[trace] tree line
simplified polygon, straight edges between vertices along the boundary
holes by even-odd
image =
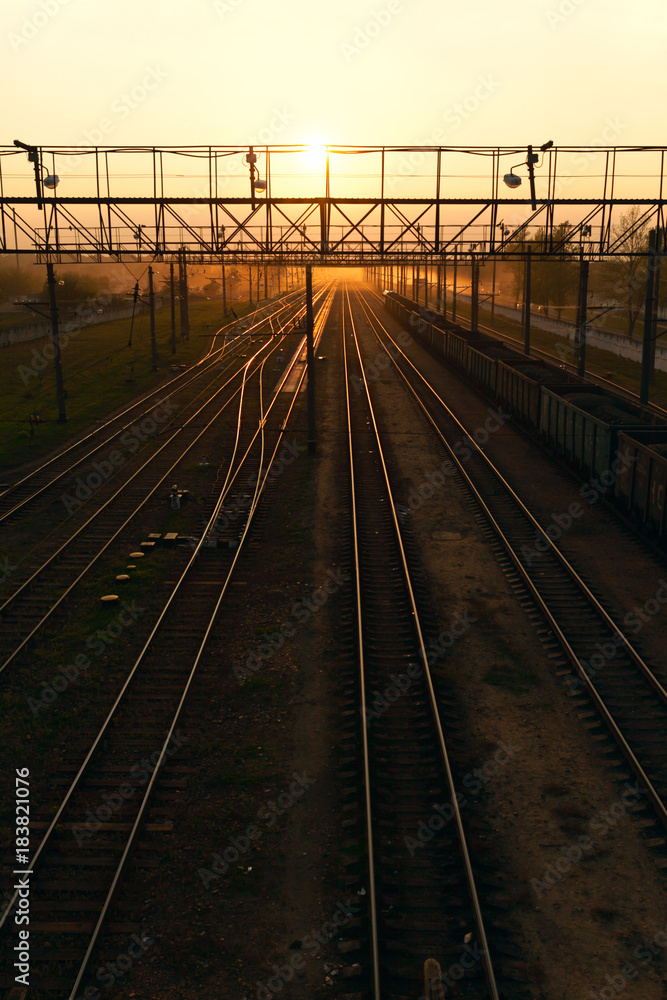
[[[589,301],[605,307],[613,306],[613,311],[623,318],[624,332],[631,338],[644,308],[648,270],[646,257],[636,256],[647,253],[649,248],[649,224],[640,224],[641,212],[637,206],[623,215],[612,231],[613,238],[619,240],[619,255],[591,263],[589,278]],[[554,244],[563,242],[562,256],[557,259],[544,259],[549,250],[544,229],[540,229],[531,237],[518,239],[513,242],[523,250],[531,249],[531,304],[541,306],[547,316],[554,313],[559,320],[564,308],[573,306],[577,301],[580,270],[581,245],[566,238],[572,228],[568,221],[554,228],[552,240]],[[525,266],[523,259],[511,263],[513,291],[518,301],[523,301]],[[660,286],[659,306],[667,305],[667,289],[664,282]]]

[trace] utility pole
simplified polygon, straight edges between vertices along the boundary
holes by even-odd
[[[589,273],[589,262],[581,258],[580,265],[580,271],[575,338],[575,351],[577,359],[578,374],[583,377],[586,369],[586,348],[588,281]]]
[[[187,274],[187,264],[185,247],[182,247],[180,258],[181,262],[180,273],[180,306],[181,338],[186,341],[189,341],[189,334],[190,330],[189,325],[188,295]]]
[[[316,450],[315,390],[314,342],[313,317],[312,272],[312,267],[309,263],[306,267],[306,329],[307,351],[307,408],[308,430],[308,449],[310,454],[314,454]]]
[[[647,261],[647,274],[642,359],[640,394],[640,404],[647,404],[649,400],[649,387],[651,380],[654,337],[653,336],[653,320],[655,308],[654,277],[656,259],[657,237],[656,229],[652,229],[649,234],[649,253]]]
[[[170,264],[170,307],[171,311],[170,315],[171,323],[171,352],[173,355],[176,351],[176,321],[175,298],[175,286],[174,265],[173,260]]]
[[[184,318],[183,295],[183,263],[181,250],[179,249],[177,253],[178,269],[178,293],[179,309],[180,331],[181,340],[184,340]]]
[[[252,267],[250,264],[248,267],[249,291],[249,308],[253,307],[252,306]]]
[[[471,331],[478,332],[479,283],[479,267],[474,251],[471,256]]]
[[[223,310],[223,323],[227,317],[226,285],[226,277],[225,266],[222,262],[222,294]]]
[[[268,269],[267,265],[264,265],[264,297],[266,301],[268,298]]]
[[[184,282],[183,287],[183,300],[185,319],[185,338],[188,342],[190,338],[189,310],[188,291],[187,257],[185,246],[183,249],[183,278]]]
[[[66,422],[65,395],[60,352],[58,314],[56,298],[56,285],[53,264],[49,261],[47,265],[47,278],[49,293],[49,299],[51,315],[51,327],[56,383],[56,388],[58,411],[58,420],[62,423]]]
[[[532,263],[531,248],[529,245],[525,263],[524,296],[525,311],[524,316],[524,353],[528,356],[530,353],[531,323],[530,302],[531,304],[531,267]]]
[[[658,334],[657,333],[659,304],[659,296],[662,254],[659,249],[662,237],[659,228],[656,231],[656,254],[653,259],[654,267],[653,292],[653,303],[651,327],[651,359],[650,380],[651,384],[655,384],[655,358]]]
[[[154,373],[158,371],[157,360],[156,330],[155,319],[155,305],[153,281],[153,269],[149,265],[148,270],[149,302],[150,324],[151,350],[151,369]]]
[[[458,248],[455,246],[454,254],[453,277],[453,288],[452,311],[452,318],[453,322],[456,322],[457,306],[457,280],[458,258]]]
[[[494,319],[495,307],[496,283],[496,266],[497,260],[494,254],[493,264],[492,281],[491,309],[491,319]]]

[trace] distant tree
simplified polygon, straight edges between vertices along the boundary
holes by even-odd
[[[600,267],[600,286],[606,296],[621,307],[626,320],[626,332],[628,337],[632,337],[636,323],[644,306],[646,291],[647,268],[645,257],[634,255],[648,252],[649,228],[647,224],[638,225],[642,213],[639,206],[633,206],[628,212],[622,215],[619,223],[612,231],[614,238],[620,239],[627,233],[620,246],[622,252],[617,256],[606,259]]]
[[[21,298],[35,293],[39,293],[41,289],[43,270],[35,268],[18,268],[12,264],[4,264],[0,265],[0,303],[10,303]]]
[[[58,284],[57,293],[58,302],[65,308],[74,307],[85,301],[94,299],[101,293],[106,291],[109,286],[109,279],[105,276],[96,277],[95,275],[82,274],[71,271],[61,272],[56,272],[55,277]],[[48,300],[48,286],[45,281],[42,290],[45,300]]]
[[[530,243],[533,255],[531,274],[531,300],[544,307],[547,316],[550,306],[555,306],[560,320],[563,307],[575,303],[578,280],[578,264],[575,258],[575,247],[565,239],[571,227],[567,221],[554,228],[550,245],[556,245],[565,241],[559,256],[551,258],[538,259],[548,253],[550,248],[547,243],[545,230],[539,229]]]

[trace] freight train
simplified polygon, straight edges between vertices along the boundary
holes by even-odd
[[[393,291],[386,291],[384,300],[388,312],[420,342],[508,412],[531,433],[537,436],[586,480],[605,483],[610,494],[613,485],[616,504],[644,531],[667,548],[667,518],[665,512],[665,493],[667,489],[667,425],[659,414],[567,372],[562,368],[519,354],[498,340],[475,331],[469,331]]]

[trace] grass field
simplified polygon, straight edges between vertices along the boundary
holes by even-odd
[[[628,325],[626,311],[619,309],[605,313],[600,319],[600,324],[606,331],[623,336],[628,336]],[[577,307],[573,306],[563,306],[560,310],[554,306],[550,307],[548,315],[541,309],[539,316],[558,322],[568,322],[572,324],[576,323]],[[643,308],[634,327],[632,340],[641,341],[643,326]],[[589,321],[595,326],[595,317],[600,313],[603,307],[594,306],[589,304]],[[499,304],[512,307],[516,304],[512,302],[500,302]],[[537,313],[537,306],[533,303],[531,312]]]
[[[13,329],[25,327],[41,321],[41,317],[32,314],[12,312],[4,312],[0,314],[0,331],[9,329]]]
[[[168,307],[156,311],[156,335],[158,350],[158,373],[151,372],[150,328],[148,314],[135,318],[131,347],[128,346],[130,323],[128,319],[82,328],[69,335],[69,342],[62,341],[61,356],[65,387],[67,423],[58,423],[54,365],[50,348],[50,337],[0,348],[0,467],[10,468],[32,460],[64,444],[70,437],[173,375],[170,365],[190,365],[209,349],[212,334],[221,326],[221,302],[192,298],[189,303],[190,341],[181,341],[177,326],[176,352],[172,356],[170,344],[170,311]],[[248,312],[249,302],[233,302],[238,317]],[[40,417],[31,438],[30,414]]]

